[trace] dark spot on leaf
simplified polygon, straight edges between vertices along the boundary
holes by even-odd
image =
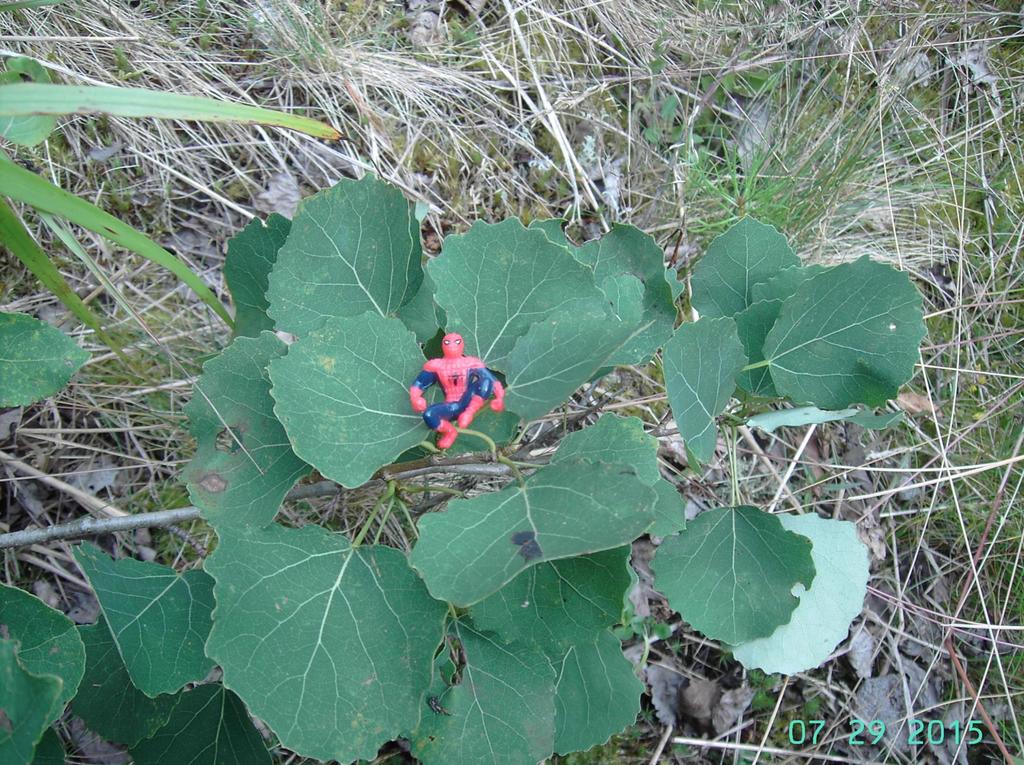
[[[210,472],[199,481],[200,487],[209,492],[214,493],[218,493],[223,491],[228,487],[228,482],[221,476],[214,472]]]
[[[4,708],[0,708],[0,730],[8,734],[13,733],[13,726]]]
[[[631,475],[636,476],[637,474],[635,469],[631,468],[627,468],[618,472],[619,475]]]
[[[527,562],[541,558],[543,553],[541,548],[536,541],[530,541],[520,547],[520,554]]]
[[[534,540],[535,538],[535,531],[517,531],[511,537],[512,544],[521,545]]]
[[[234,454],[240,451],[245,429],[245,425],[239,424],[221,429],[217,435],[215,443],[215,448],[222,453]]]
[[[441,714],[450,716],[451,714],[448,710],[443,707],[437,696],[431,696],[427,698],[427,703],[431,710],[436,714]]]
[[[117,231],[114,229],[108,226],[103,225],[102,228],[110,234],[113,235],[117,235]]]
[[[534,531],[530,530],[516,532],[510,537],[513,544],[520,546],[519,554],[526,560],[529,561],[537,559],[542,556],[542,551],[539,545],[536,541],[536,535]]]
[[[0,623],[0,638],[5,639],[9,639],[9,630],[8,625],[4,623]]]

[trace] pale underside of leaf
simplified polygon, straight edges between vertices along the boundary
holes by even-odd
[[[782,515],[778,519],[788,531],[807,537],[814,544],[811,553],[817,573],[811,587],[799,596],[799,603],[788,623],[777,628],[770,636],[742,644],[733,649],[734,656],[748,668],[757,667],[768,673],[794,674],[818,667],[847,635],[851,623],[862,611],[869,575],[869,557],[867,549],[857,536],[856,526],[851,522],[820,518],[812,513],[800,516]]]

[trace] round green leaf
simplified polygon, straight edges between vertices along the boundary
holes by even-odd
[[[272,759],[260,734],[254,726],[244,706],[237,696],[219,684],[207,684],[182,694],[179,702],[174,708],[166,724],[152,736],[130,748],[136,765],[166,765],[170,763],[186,763],[190,765],[271,765]]]
[[[302,201],[286,241],[279,251],[269,278],[269,313],[278,329],[300,335],[313,331],[327,317],[356,316],[370,310],[382,316],[393,315],[416,294],[422,280],[419,228],[410,204],[396,187],[367,174],[360,181],[344,179],[332,187]]]
[[[291,228],[291,221],[275,212],[265,221],[254,219],[239,233],[230,239],[223,269],[223,273],[236,307],[234,333],[235,337],[241,336],[256,337],[264,330],[274,330],[273,322],[267,314],[269,303],[266,296],[269,282],[269,275],[276,261],[278,252],[286,240]]]
[[[476,603],[502,587],[526,568],[548,561],[614,548],[630,542],[646,530],[653,521],[654,492],[636,478],[634,467],[568,460],[539,470],[521,484],[515,483],[498,492],[452,501],[445,512],[432,513],[419,520],[419,538],[410,559],[434,596],[463,607]]]
[[[772,226],[745,217],[713,240],[704,255],[696,265],[691,279],[692,303],[703,318],[730,317],[743,310],[753,302],[752,289],[754,285],[767,280],[787,266],[799,266],[800,262],[781,233]]]
[[[191,400],[184,409],[190,420],[189,428],[197,443],[197,449],[183,476],[194,504],[203,510],[204,517],[215,523],[235,523],[264,525],[272,521],[286,494],[298,479],[310,471],[310,466],[294,454],[283,427],[274,414],[267,366],[273,360],[284,356],[287,347],[273,333],[265,332],[254,338],[238,337],[222,352],[205,363]]]
[[[658,550],[652,563],[656,589],[667,597],[671,607],[696,629],[711,638],[735,644],[770,635],[778,626],[787,622],[799,600],[790,592],[797,581],[808,587],[815,577],[810,540],[785,530],[777,517],[750,506],[720,508],[705,512],[689,523],[685,532],[665,540]]]
[[[764,352],[777,392],[797,402],[807,402],[825,409],[840,409],[856,402],[878,407],[897,394],[898,388],[912,377],[920,343],[926,333],[922,312],[922,297],[907,275],[883,263],[874,263],[865,256],[854,262],[837,266],[804,281],[783,305],[780,315],[764,344]]]
[[[734,656],[748,668],[757,667],[768,673],[793,674],[818,667],[847,635],[852,621],[862,611],[869,575],[869,558],[866,547],[858,538],[855,523],[822,518],[810,513],[801,516],[783,515],[777,516],[785,529],[810,539],[813,545],[811,553],[816,572],[812,586],[799,596],[799,603],[788,623],[779,626],[770,636],[745,643],[734,648]]]
[[[640,697],[646,686],[634,675],[633,665],[623,655],[621,641],[605,630],[566,647],[550,657],[557,673],[555,697],[555,752],[562,754],[585,750],[605,742],[612,736],[635,722],[640,709]]]
[[[263,529],[239,528],[218,529],[219,544],[206,566],[216,580],[217,615],[208,644],[209,653],[223,668],[225,684],[243,698],[254,713],[276,732],[283,745],[307,757],[345,762],[374,756],[381,744],[416,727],[430,678],[432,656],[442,637],[445,606],[431,598],[398,549],[374,546],[352,547],[345,537],[313,526],[293,530],[273,525]]]
[[[36,675],[27,671],[17,657],[15,640],[0,639],[0,720],[4,721],[0,726],[0,761],[7,765],[30,765],[36,745],[51,722],[59,715],[61,707],[62,680],[54,675]]]
[[[679,431],[692,455],[703,463],[713,458],[717,439],[715,417],[724,410],[736,387],[735,378],[746,362],[742,344],[738,338],[735,322],[730,318],[705,319],[681,325],[664,349],[664,377],[670,405]]]
[[[52,326],[27,315],[14,313],[0,313],[0,346],[3,350],[0,360],[0,407],[10,407],[30,404],[47,397],[59,391],[88,359],[90,355],[66,335]]]
[[[62,689],[54,719],[77,691],[85,669],[85,649],[74,625],[64,614],[50,607],[37,598],[19,589],[0,584],[0,633],[19,643],[18,658],[26,670],[35,675],[53,675],[62,679]]]
[[[574,642],[592,639],[596,633],[617,623],[621,616],[624,596],[631,583],[629,564],[631,548],[627,545],[598,553],[549,562],[529,568],[495,593],[473,606],[470,613],[474,623],[483,630],[491,631],[506,640],[539,646],[550,654]]]
[[[465,234],[448,236],[444,241],[442,253],[428,264],[427,270],[436,286],[435,301],[447,313],[448,331],[459,331],[465,338],[467,350],[485,361],[490,367],[503,370],[517,339],[523,336],[532,324],[542,321],[559,311],[565,313],[581,302],[603,297],[588,269],[573,258],[565,247],[553,243],[542,230],[525,228],[518,219],[510,218],[497,224],[477,222]]]
[[[554,672],[548,659],[538,649],[516,643],[506,644],[491,633],[481,632],[459,621],[452,629],[465,657],[459,685],[443,687],[434,697],[442,712],[425,705],[422,720],[412,739],[412,752],[423,765],[534,765],[552,754],[554,735]]]
[[[333,319],[291,345],[287,355],[269,363],[275,411],[286,430],[297,455],[316,467],[322,474],[350,488],[365,483],[375,471],[430,435],[420,415],[410,408],[407,389],[422,369],[424,358],[413,334],[398,320],[368,312],[358,317]]]
[[[106,740],[132,747],[141,740],[152,735],[166,723],[171,712],[181,695],[160,695],[155,698],[150,698],[137,689],[132,682],[105,620],[101,616],[97,624],[78,627],[86,654],[86,667],[80,688],[72,703],[72,709],[90,729]]]
[[[113,638],[130,676],[137,687],[150,698],[177,691],[186,683],[203,679],[214,665],[205,653],[204,645],[210,630],[213,604],[213,579],[202,570],[192,570],[180,575],[169,567],[131,559],[113,560],[92,544],[82,543],[75,552],[75,558],[92,585]]]

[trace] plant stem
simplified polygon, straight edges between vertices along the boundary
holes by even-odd
[[[770,360],[765,360],[758,362],[744,366],[741,370],[741,372],[748,371],[756,369],[765,367],[770,365]]]
[[[396,490],[397,482],[393,480],[388,482],[387,490],[378,498],[373,507],[369,516],[352,542],[352,547],[358,547],[362,542],[368,532],[371,525],[376,518],[386,501],[390,507],[390,501],[394,496]]]
[[[200,510],[194,506],[181,508],[109,518],[96,518],[86,516],[74,521],[42,528],[30,529],[0,535],[0,549],[12,548],[26,546],[55,539],[69,539],[148,527],[163,527],[200,519]]]
[[[491,454],[497,458],[497,446],[494,440],[482,432],[470,429],[459,429],[460,435],[468,435],[476,437],[482,440],[486,443]]]

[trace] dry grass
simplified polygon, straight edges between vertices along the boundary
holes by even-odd
[[[391,3],[275,0],[116,3],[85,0],[52,8],[0,15],[0,52],[35,56],[62,82],[127,84],[221,97],[311,114],[337,125],[347,138],[334,146],[274,129],[78,117],[62,122],[60,136],[20,158],[168,245],[223,294],[220,270],[226,237],[275,201],[258,197],[278,175],[309,193],[345,176],[372,170],[432,207],[428,222],[440,235],[477,218],[566,216],[586,235],[622,219],[653,233],[682,272],[712,236],[744,212],[778,224],[808,260],[834,262],[869,254],[909,270],[926,298],[929,329],[903,427],[877,436],[829,425],[738,442],[739,489],[745,501],[857,520],[875,555],[871,595],[855,630],[870,635],[873,674],[897,677],[903,717],[979,719],[973,694],[955,673],[946,649],[952,645],[1010,751],[1021,754],[1024,677],[1021,489],[1024,293],[1020,103],[1024,76],[1020,13],[995,4],[892,3],[853,10],[845,3],[666,4],[655,0],[490,0],[477,14],[453,1],[430,48],[412,48],[402,10]],[[75,385],[51,401],[24,412],[16,439],[0,447],[49,474],[84,486],[133,512],[185,503],[177,474],[190,453],[181,409],[202,360],[225,343],[227,332],[201,303],[159,270],[79,231],[84,248],[117,286],[123,301],[113,302],[74,255],[52,248],[73,285],[131,341],[130,364],[123,364],[65,318],[57,302],[6,260],[0,274],[8,289],[2,307],[61,319],[96,354]],[[705,749],[667,745],[660,762],[790,761],[757,745],[794,750],[785,739],[785,721],[816,714],[830,722],[817,754],[868,756],[843,744],[862,684],[844,656],[823,669],[790,678],[750,678],[769,703],[746,711],[733,728]],[[82,583],[63,543],[5,557],[5,580],[59,589],[73,603]],[[57,522],[82,514],[74,501],[0,467],[8,520]],[[657,425],[666,414],[656,369],[622,375],[592,393]],[[718,648],[678,628],[674,640],[653,643],[657,660],[713,680],[722,674]],[[130,549],[154,548],[161,561],[192,560],[210,536],[201,523],[181,538],[162,532],[118,540]],[[664,430],[666,461],[698,503],[729,501],[728,464],[714,464],[701,476],[680,473]],[[292,507],[293,518],[359,526],[371,503],[355,495]],[[629,763],[651,759],[662,732],[655,723],[641,725],[614,746]],[[891,762],[923,762],[941,755],[895,749],[874,755]]]

